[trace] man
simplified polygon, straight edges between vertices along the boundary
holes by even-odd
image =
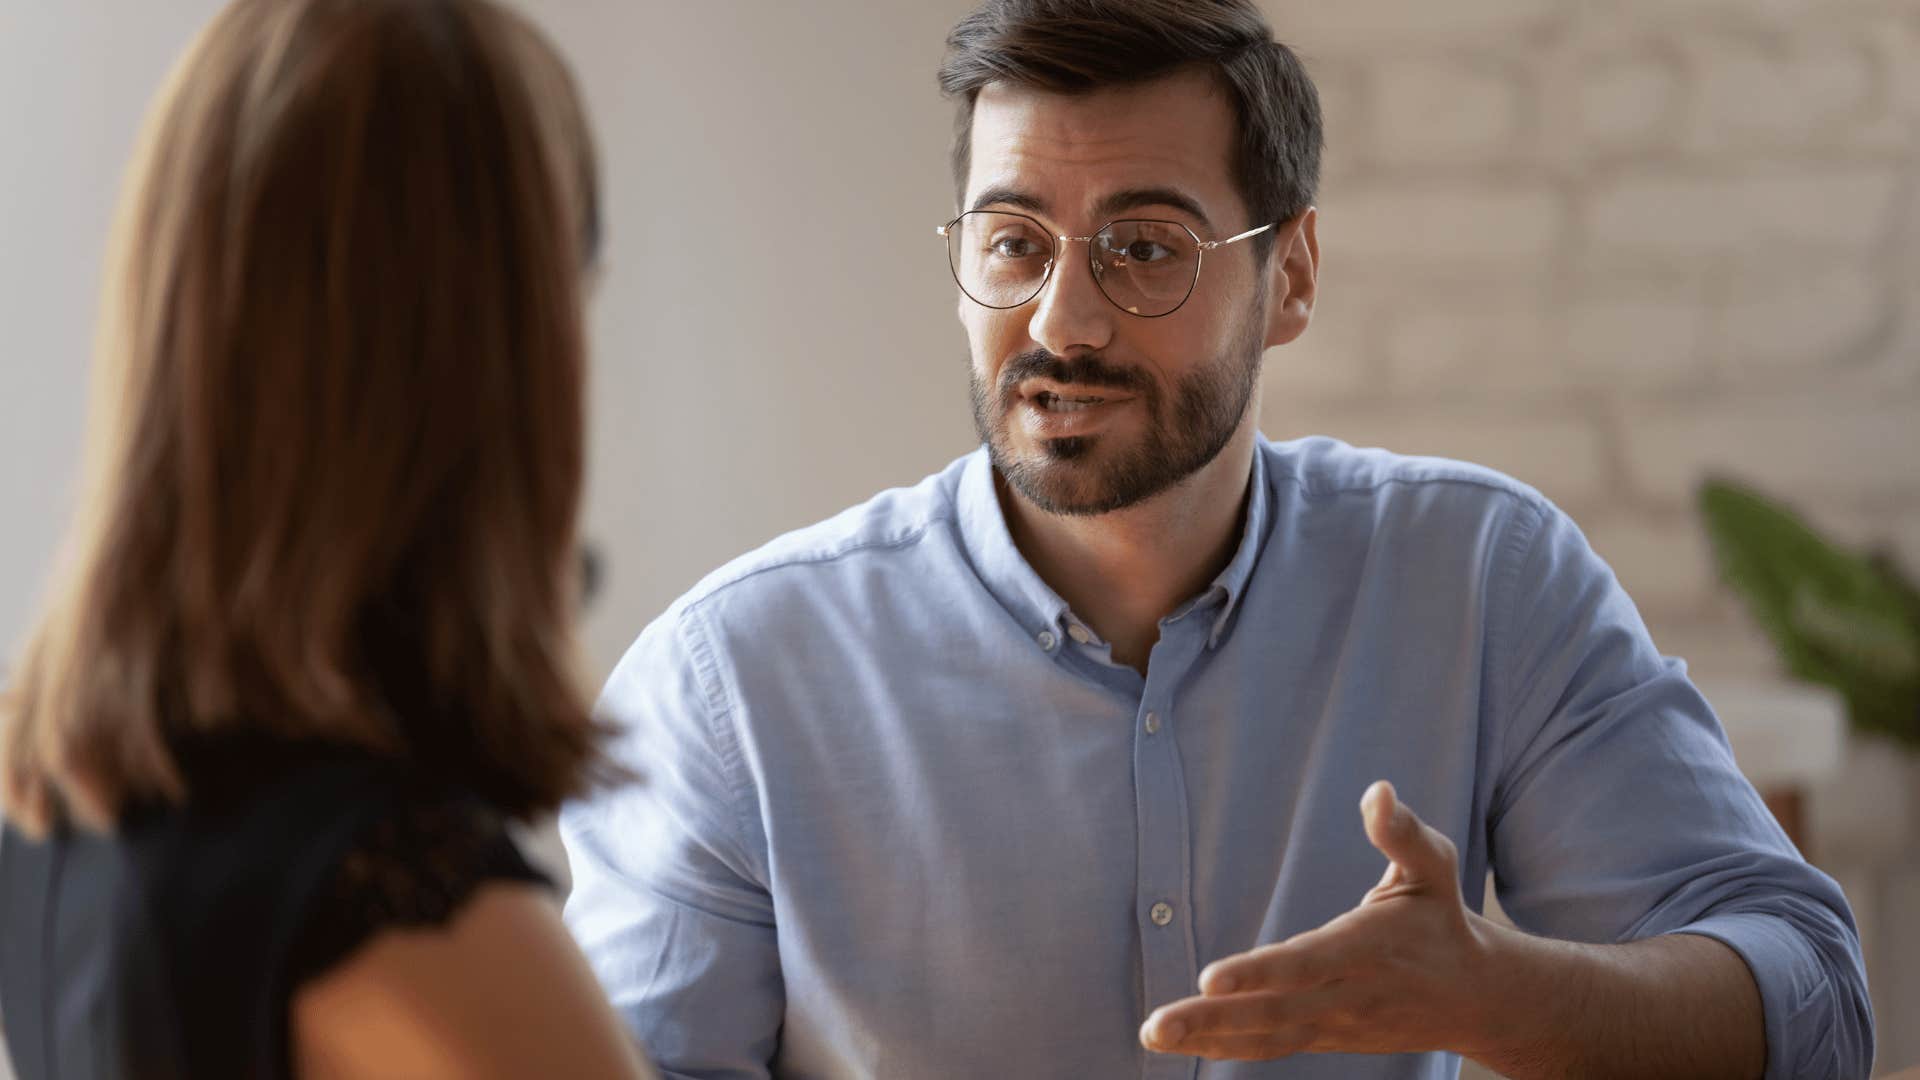
[[[1738,772],[1707,704],[1651,643],[1631,604],[1570,522],[1530,488],[1470,465],[1355,450],[1325,438],[1274,444],[1258,435],[1255,388],[1263,352],[1304,332],[1316,298],[1319,113],[1311,81],[1245,0],[990,0],[951,35],[942,83],[963,110],[954,163],[962,213],[943,228],[971,353],[974,414],[985,446],[934,477],[773,543],[711,576],[646,630],[608,684],[602,705],[644,781],[569,809],[562,822],[577,879],[567,916],[617,1005],[669,1075],[692,1077],[1442,1077],[1466,1054],[1512,1076],[1866,1076],[1872,1029],[1854,926],[1836,885],[1801,860]],[[1479,917],[1488,869],[1522,934]]]

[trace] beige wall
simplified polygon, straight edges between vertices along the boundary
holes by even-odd
[[[1802,503],[1847,537],[1891,543],[1920,565],[1920,5],[1908,0],[1268,0],[1278,30],[1306,55],[1327,96],[1331,159],[1324,190],[1322,310],[1306,339],[1269,357],[1263,427],[1276,438],[1319,430],[1354,441],[1479,459],[1536,484],[1574,512],[1641,602],[1661,644],[1711,675],[1767,670],[1771,661],[1712,578],[1686,500],[1704,469],[1735,470]],[[962,343],[934,226],[952,205],[944,161],[949,116],[932,85],[942,37],[965,0],[664,3],[545,0],[528,4],[577,64],[604,144],[611,228],[607,273],[593,315],[598,360],[588,527],[611,557],[610,589],[586,628],[595,675],[605,672],[642,623],[707,569],[763,540],[929,471],[970,446]],[[22,634],[69,504],[89,325],[111,197],[145,99],[212,1],[0,0],[0,475],[0,641]],[[1850,879],[1862,908],[1912,911],[1920,877],[1911,867]],[[1886,932],[1875,980],[1920,1000],[1920,949]],[[1878,757],[1858,767],[1911,777],[1907,765]],[[1905,825],[1872,852],[1913,842]]]
[[[653,3],[541,0],[524,4],[552,32],[578,68],[603,146],[610,232],[606,273],[593,310],[596,356],[592,474],[586,521],[610,558],[609,590],[586,629],[594,676],[603,675],[648,618],[720,561],[889,485],[912,482],[970,447],[963,346],[936,226],[951,214],[945,155],[950,118],[932,83],[944,33],[965,3]],[[115,189],[144,105],[171,60],[218,2],[0,1],[0,323],[9,335],[0,370],[0,642],[24,634],[69,505],[83,410],[84,372],[101,255]]]
[[[80,444],[85,365],[98,273],[114,193],[145,102],[172,59],[214,4],[181,2],[170,6],[86,2],[60,5],[49,0],[0,0],[0,325],[5,335],[0,348],[0,644],[0,672],[26,623],[68,511]]]

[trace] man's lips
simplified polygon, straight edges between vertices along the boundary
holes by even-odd
[[[1105,429],[1108,424],[1123,414],[1127,406],[1136,399],[1132,396],[1094,389],[1061,388],[1037,391],[1020,399],[1014,407],[1018,425],[1031,438],[1044,440],[1088,436]]]
[[[1113,399],[1092,395],[1068,397],[1044,390],[1030,399],[1039,408],[1049,412],[1065,414],[1082,411],[1108,403]]]
[[[1134,396],[1130,393],[1110,388],[1061,384],[1035,380],[1019,385],[1017,392],[1022,400],[1048,412],[1071,412],[1104,404],[1115,404],[1129,400]]]

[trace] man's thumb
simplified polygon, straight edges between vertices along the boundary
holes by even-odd
[[[1451,881],[1457,876],[1456,855],[1453,844],[1445,836],[1424,823],[1400,800],[1391,783],[1383,780],[1370,785],[1360,802],[1363,820],[1369,841],[1402,871],[1402,877],[1409,881]]]

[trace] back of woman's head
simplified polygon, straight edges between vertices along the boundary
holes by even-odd
[[[108,826],[128,801],[190,797],[178,750],[184,739],[239,731],[352,743],[433,764],[519,814],[547,807],[580,788],[601,760],[572,666],[575,520],[583,467],[582,276],[598,231],[594,165],[583,115],[563,62],[524,20],[485,0],[236,0],[202,33],[154,105],[123,200],[107,282],[96,366],[88,484],[63,569],[4,704],[6,810],[30,830],[66,815]]]

